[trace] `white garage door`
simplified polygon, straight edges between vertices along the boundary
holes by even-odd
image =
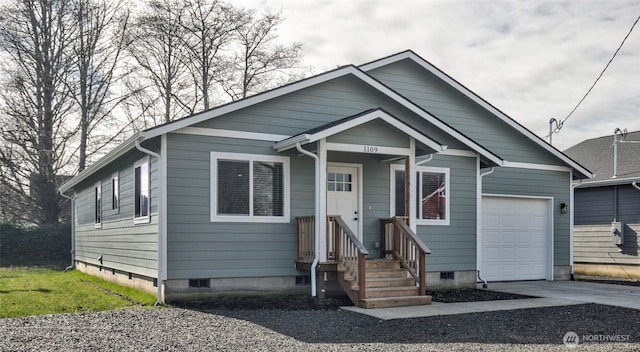
[[[551,229],[549,210],[549,200],[542,199],[483,196],[481,273],[483,280],[492,281],[529,280],[543,279],[547,278],[548,252],[547,244]]]

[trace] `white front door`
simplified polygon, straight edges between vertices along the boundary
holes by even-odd
[[[327,215],[340,215],[347,225],[357,237],[361,239],[359,232],[359,227],[360,215],[358,211],[359,197],[358,178],[359,180],[358,170],[358,166],[342,165],[328,165],[327,170]]]

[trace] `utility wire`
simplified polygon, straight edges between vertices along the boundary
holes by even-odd
[[[609,61],[588,90],[576,105],[566,117],[557,123],[557,127],[550,133],[558,133],[562,128],[564,123],[569,119],[582,103],[590,93],[595,86],[608,68],[619,52],[627,39],[640,19],[640,16],[638,16],[628,32],[618,47]],[[550,134],[544,137],[545,139],[551,136]]]

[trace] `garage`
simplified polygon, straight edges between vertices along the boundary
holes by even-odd
[[[550,268],[552,248],[552,225],[551,200],[543,198],[532,198],[497,196],[483,196],[482,203],[481,273],[483,279],[489,281],[506,281],[551,279]]]

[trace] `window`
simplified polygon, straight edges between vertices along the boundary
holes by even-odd
[[[149,158],[147,157],[142,159],[134,164],[134,223],[142,223],[149,222],[150,203],[149,168]]]
[[[416,223],[424,225],[449,225],[449,169],[444,168],[426,167],[417,167],[416,176]],[[405,215],[405,173],[403,165],[392,165],[392,215]]]
[[[112,209],[116,214],[119,209],[120,201],[119,196],[120,198],[119,191],[119,176],[118,172],[117,172],[112,175],[111,182],[111,189]]]
[[[101,227],[102,213],[102,204],[101,200],[102,196],[101,182],[100,181],[95,184],[94,189],[94,201],[95,207],[94,205],[95,215],[95,225],[97,228]]]
[[[227,153],[221,153],[211,152],[212,158],[211,221],[237,221],[250,220],[254,222],[289,222],[289,191],[288,187],[289,157]]]
[[[348,173],[327,173],[327,191],[346,192],[352,192],[352,175]]]

